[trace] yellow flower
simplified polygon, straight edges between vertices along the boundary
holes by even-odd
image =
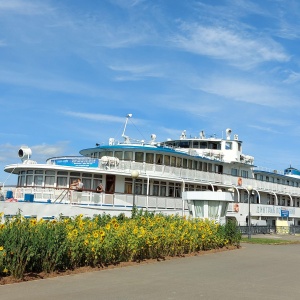
[[[98,238],[98,236],[99,236],[97,232],[94,232],[93,234],[94,238]]]
[[[4,247],[2,246],[0,246],[0,251],[3,251]]]
[[[108,230],[110,230],[110,224],[108,224],[104,227]]]
[[[4,268],[3,272],[6,273],[8,272],[8,269],[6,268]]]

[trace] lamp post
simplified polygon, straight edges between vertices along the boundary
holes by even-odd
[[[251,211],[250,213],[251,197],[253,188],[252,186],[248,186],[248,193],[249,191],[248,198],[248,239],[251,239]]]
[[[134,170],[131,172],[131,176],[133,180],[132,190],[133,196],[133,210],[134,210],[136,205],[135,204],[135,184],[136,180],[139,176],[139,172],[138,170]]]

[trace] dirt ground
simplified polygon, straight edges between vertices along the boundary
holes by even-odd
[[[43,273],[26,273],[23,279],[17,279],[11,276],[1,277],[0,275],[0,285],[19,283],[21,282],[35,280],[50,278],[61,276],[70,275],[74,275],[76,274],[90,272],[103,270],[116,268],[120,268],[130,266],[145,264],[154,263],[174,259],[178,259],[186,257],[203,255],[208,254],[215,253],[237,249],[237,247],[232,246],[230,247],[226,247],[219,249],[214,249],[206,251],[202,251],[175,257],[166,257],[163,259],[151,259],[145,260],[138,262],[134,261],[128,262],[122,262],[116,265],[110,265],[103,267],[81,267],[74,270],[69,270],[57,272],[47,273],[41,272]]]

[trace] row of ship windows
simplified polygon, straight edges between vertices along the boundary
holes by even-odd
[[[261,174],[255,174],[255,179],[268,182],[280,184],[286,185],[290,186],[299,187],[299,182],[290,180],[290,179],[279,178],[275,177],[265,176]]]
[[[96,189],[96,188],[102,181],[102,175],[100,174],[81,173],[77,172],[57,171],[57,175],[55,175],[55,171],[48,170],[44,172],[43,170],[29,170],[25,171],[20,171],[18,178],[18,186],[37,186],[52,187],[56,186],[58,188],[65,188],[69,186],[74,180],[81,179],[85,189],[90,190]]]
[[[223,165],[209,163],[196,160],[187,159],[174,156],[159,154],[139,152],[125,151],[104,151],[102,152],[97,152],[93,153],[92,158],[101,158],[104,156],[113,156],[118,158],[122,160],[126,160],[138,162],[145,162],[151,164],[163,165],[189,169],[207,172],[213,172],[223,174]],[[248,178],[248,171],[244,170],[239,170],[235,168],[231,168],[231,176],[240,176],[244,178]]]

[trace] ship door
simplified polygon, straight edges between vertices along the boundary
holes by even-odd
[[[106,180],[105,193],[108,194],[114,194],[115,190],[115,186],[116,176],[114,175],[106,175]]]

